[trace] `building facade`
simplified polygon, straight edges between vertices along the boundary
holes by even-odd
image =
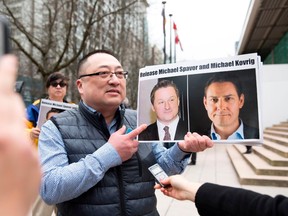
[[[237,47],[236,54],[241,54],[252,53],[256,52],[260,55],[262,60],[264,64],[284,64],[288,63],[288,4],[287,0],[251,0],[250,4],[244,25],[241,37]]]
[[[280,122],[287,121],[288,117],[287,113],[288,107],[286,100],[288,89],[288,0],[251,0],[240,40],[238,44],[236,54],[256,53],[260,56],[263,63],[261,74],[259,74],[261,83],[260,83],[262,98],[261,114],[263,118],[263,128],[269,127]]]

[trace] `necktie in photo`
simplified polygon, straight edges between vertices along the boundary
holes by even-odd
[[[165,131],[164,139],[162,140],[171,140],[171,136],[169,132],[169,128],[170,127],[166,126],[162,129]]]

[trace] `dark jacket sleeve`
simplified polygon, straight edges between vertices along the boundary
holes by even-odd
[[[249,190],[218,185],[209,183],[204,183],[199,189],[196,195],[195,202],[198,211],[201,216],[221,216],[249,216],[283,216],[288,214],[288,198],[282,195],[278,195],[274,198],[267,195],[260,194]]]

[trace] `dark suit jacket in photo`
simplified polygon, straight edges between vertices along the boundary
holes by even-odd
[[[244,139],[259,139],[259,129],[249,126],[245,124],[244,125]]]
[[[139,136],[138,140],[142,140],[153,141],[151,140],[159,141],[159,138],[157,124],[155,121],[154,123],[150,124]],[[174,140],[183,140],[184,138],[184,137],[188,131],[188,125],[184,123],[180,118],[177,126]]]

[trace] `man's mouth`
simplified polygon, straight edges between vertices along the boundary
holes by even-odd
[[[229,113],[216,113],[215,116],[221,116],[219,117],[225,116],[229,116]]]
[[[111,89],[106,92],[108,93],[116,93],[120,94],[120,91],[116,89]]]

